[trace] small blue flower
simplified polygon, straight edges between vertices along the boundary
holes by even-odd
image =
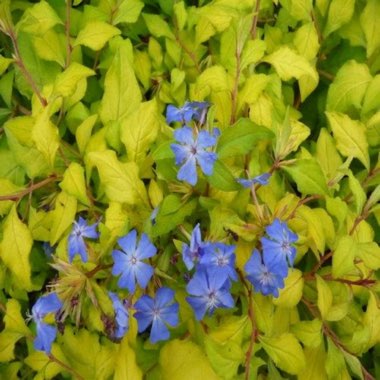
[[[171,148],[174,152],[176,165],[182,165],[177,175],[177,179],[185,181],[192,185],[197,184],[197,175],[196,164],[198,164],[205,175],[212,175],[214,164],[217,158],[217,153],[204,150],[206,149],[215,146],[217,134],[211,135],[209,132],[201,130],[194,139],[192,128],[186,126],[174,131],[174,137],[179,144],[171,144]]]
[[[121,301],[117,295],[112,292],[108,292],[109,295],[112,301],[115,314],[115,320],[116,324],[114,333],[114,337],[118,339],[122,338],[128,330],[129,326],[129,315],[127,306],[125,302]]]
[[[199,264],[208,268],[217,268],[219,274],[218,275],[230,280],[237,281],[238,277],[235,268],[235,262],[236,258],[235,253],[235,246],[231,245],[227,245],[222,243],[210,243],[205,246],[204,251],[204,255],[200,258]]]
[[[180,122],[184,124],[190,122],[195,112],[194,108],[187,102],[186,102],[183,107],[178,108],[172,105],[168,105],[166,112],[166,120],[167,124],[169,124],[173,122]]]
[[[50,293],[39,298],[32,308],[32,314],[31,316],[37,326],[37,335],[33,343],[35,349],[46,352],[46,353],[50,353],[52,345],[56,337],[57,333],[56,327],[50,325],[44,322],[43,320],[46,315],[50,313],[57,313],[63,306],[62,302],[58,297],[56,293]]]
[[[43,242],[42,247],[44,253],[49,259],[52,258],[53,252],[54,254],[55,247],[53,247],[48,243],[50,242]]]
[[[264,257],[264,264],[262,261],[260,253],[256,250],[254,250],[250,258],[244,268],[247,274],[247,279],[253,284],[255,292],[260,292],[264,295],[271,294],[278,298],[279,293],[278,289],[284,287],[284,278],[287,276],[288,270],[286,263],[282,262],[272,262],[274,261],[266,262]]]
[[[194,112],[193,117],[193,119],[203,124],[207,113],[207,109],[209,108],[210,104],[210,103],[206,101],[204,102],[192,101],[194,102],[185,103],[192,108]]]
[[[179,322],[178,313],[179,307],[178,303],[174,302],[174,291],[165,287],[159,288],[154,299],[148,295],[144,295],[136,302],[134,306],[137,311],[134,315],[138,322],[138,331],[143,332],[152,324],[150,336],[150,342],[155,343],[162,340],[166,340],[170,337],[170,333],[168,329],[167,325],[173,327],[177,326]]]
[[[243,186],[245,188],[250,188],[255,184],[259,184],[263,186],[268,184],[271,174],[269,173],[264,173],[262,174],[257,176],[252,179],[245,179],[241,178],[237,179],[237,182]]]
[[[214,311],[217,307],[225,308],[232,308],[234,305],[234,301],[230,293],[230,281],[225,279],[224,276],[220,276],[218,270],[214,268],[210,268],[200,267],[193,277],[187,285],[186,290],[191,296],[186,298],[187,301],[193,309],[197,320],[201,320],[207,312],[210,316]]]
[[[201,234],[199,222],[193,229],[190,241],[190,246],[183,244],[182,254],[183,260],[188,270],[191,270],[194,266],[194,265],[198,263],[200,259],[203,254],[203,250],[204,244],[201,239]]]
[[[292,244],[298,240],[298,236],[289,229],[286,222],[281,222],[279,219],[275,219],[271,225],[267,226],[266,231],[269,238],[264,237],[261,239],[263,250],[267,258],[267,261],[283,261],[288,264],[292,266],[294,262],[296,254],[296,248]]]
[[[69,236],[68,240],[68,244],[69,262],[71,263],[76,255],[79,254],[83,263],[87,262],[88,260],[85,241],[84,242],[84,238],[96,239],[99,235],[96,230],[98,223],[91,225],[87,225],[87,221],[80,216],[78,222],[74,221],[74,225],[72,231]]]
[[[153,267],[142,261],[155,255],[157,251],[155,247],[150,241],[147,235],[143,233],[138,244],[137,243],[137,234],[136,230],[132,230],[125,236],[119,239],[118,243],[122,250],[115,250],[111,253],[114,260],[114,264],[112,270],[112,274],[116,276],[121,275],[118,282],[119,288],[126,288],[131,292],[135,292],[136,282],[144,289],[153,275],[154,271]]]

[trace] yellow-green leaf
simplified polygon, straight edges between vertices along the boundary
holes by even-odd
[[[22,286],[23,289],[32,289],[31,276],[31,267],[29,259],[33,242],[31,233],[25,224],[21,222],[17,215],[16,206],[13,206],[4,224],[3,237],[1,245],[0,257],[4,263],[15,276]]]
[[[121,33],[119,29],[105,22],[99,21],[92,21],[87,23],[85,27],[81,29],[73,45],[74,46],[83,45],[88,47],[93,50],[97,51],[102,49],[109,40],[113,37]]]
[[[332,264],[332,273],[333,277],[338,278],[345,275],[349,273],[355,269],[354,261],[356,249],[356,244],[354,238],[348,235],[340,238],[337,243],[336,247],[333,253]]]
[[[305,356],[300,344],[293,334],[289,333],[284,333],[279,336],[270,337],[260,336],[259,339],[264,349],[277,366],[281,369],[291,374],[298,374],[305,368]]]
[[[370,57],[376,50],[380,48],[380,25],[378,21],[378,16],[380,13],[380,4],[378,0],[367,0],[366,5],[360,17],[360,23],[365,35],[367,43],[366,47],[367,49],[367,57]]]
[[[145,155],[151,144],[156,138],[159,128],[157,104],[155,100],[152,101],[141,103],[135,111],[123,120],[121,127],[121,140],[124,144],[126,148],[129,160],[134,161],[138,164],[142,162],[145,157]]]
[[[72,162],[69,167],[65,171],[63,180],[60,184],[61,189],[70,195],[76,197],[79,201],[88,206],[89,206],[89,200],[87,194],[84,173],[84,168],[80,165],[78,163]]]
[[[333,296],[332,292],[330,288],[323,278],[318,275],[316,275],[316,280],[318,296],[317,304],[321,314],[323,320],[327,317],[328,313],[331,308],[333,300]]]
[[[115,371],[113,379],[116,380],[138,380],[142,379],[142,372],[138,366],[136,362],[136,355],[134,350],[129,346],[127,337],[124,337],[119,346],[119,350],[115,357]]]
[[[192,380],[196,379],[219,380],[219,378],[212,368],[205,354],[200,347],[190,341],[185,341],[176,339],[165,344],[162,350],[161,348],[159,361],[162,371],[162,380]]]
[[[273,299],[273,303],[276,305],[288,308],[292,308],[298,304],[302,296],[304,282],[302,272],[297,269],[291,269],[289,273],[285,280],[285,287],[280,290],[279,297]]]
[[[326,37],[334,31],[338,29],[342,26],[350,21],[354,12],[355,4],[355,0],[333,0],[330,2],[327,20],[323,33],[324,37]]]
[[[63,234],[73,223],[75,216],[77,208],[77,202],[76,198],[70,195],[63,191],[57,196],[55,204],[55,208],[52,212],[52,225],[50,235],[50,245],[52,246],[56,244]]]
[[[100,178],[106,194],[109,200],[122,203],[133,204],[141,203],[143,204],[147,204],[147,195],[145,187],[139,176],[138,167],[135,162],[122,163],[118,160],[114,151],[109,150],[101,152],[93,152],[89,153],[88,157],[91,163],[98,168]]]
[[[326,112],[327,118],[334,135],[337,144],[337,148],[341,154],[347,157],[353,156],[359,159],[368,170],[369,168],[369,163],[368,144],[363,124],[358,121],[352,119],[348,116],[344,114],[336,112]]]

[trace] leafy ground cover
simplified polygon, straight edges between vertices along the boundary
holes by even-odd
[[[0,0],[0,377],[6,379],[121,379],[125,380],[250,379],[380,379],[380,227],[380,33],[378,0],[86,0]]]

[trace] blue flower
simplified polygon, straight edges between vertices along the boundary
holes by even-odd
[[[69,262],[71,263],[76,255],[79,254],[83,263],[87,262],[88,260],[85,241],[84,242],[84,237],[94,239],[98,238],[99,234],[96,230],[98,223],[91,225],[87,225],[87,221],[80,216],[77,223],[75,220],[73,228],[69,236],[68,240],[68,244]]]
[[[267,261],[276,261],[274,262],[282,261],[290,265],[294,264],[296,253],[296,248],[292,244],[298,240],[298,236],[289,229],[286,222],[282,222],[278,219],[275,219],[271,225],[267,226],[266,231],[269,238],[264,237],[261,239],[263,250],[267,258]]]
[[[234,305],[234,301],[230,293],[230,281],[225,279],[224,276],[220,276],[218,270],[214,268],[210,268],[200,267],[193,277],[187,285],[186,290],[191,296],[186,298],[187,302],[192,306],[197,320],[201,320],[207,312],[210,316],[217,307],[225,308],[232,308]]]
[[[46,353],[50,353],[52,344],[56,338],[57,332],[56,327],[50,325],[44,322],[43,320],[46,315],[50,313],[57,313],[63,306],[62,302],[58,297],[56,293],[50,293],[39,298],[32,308],[32,314],[31,316],[37,326],[37,335],[33,343],[35,349],[46,352]]]
[[[193,102],[185,103],[186,104],[192,108],[194,112],[193,115],[193,119],[203,124],[207,111],[207,110],[210,105],[210,103],[205,101],[206,102],[202,102],[194,101]]]
[[[266,262],[266,257],[264,254],[264,264],[262,261],[260,253],[256,250],[254,250],[250,258],[244,268],[247,274],[247,279],[253,284],[255,292],[260,292],[264,295],[272,294],[276,297],[278,297],[279,293],[278,289],[284,287],[284,278],[287,276],[288,270],[286,263],[282,262],[276,262],[272,261]]]
[[[178,108],[172,105],[168,105],[166,112],[166,120],[167,124],[169,124],[173,122],[180,122],[184,124],[190,122],[195,112],[195,110],[191,105],[190,103],[186,102],[183,107]]]
[[[212,175],[214,164],[217,158],[217,154],[214,152],[209,152],[204,149],[215,146],[216,142],[216,131],[213,136],[209,132],[201,130],[194,139],[192,128],[186,126],[174,131],[174,138],[181,144],[171,144],[171,148],[174,152],[176,165],[180,165],[183,164],[178,173],[177,179],[185,181],[192,185],[197,184],[197,175],[196,164],[198,164],[205,175]]]
[[[153,343],[163,340],[167,340],[170,336],[170,335],[167,325],[174,327],[178,325],[179,321],[178,315],[179,305],[173,302],[174,298],[174,291],[165,287],[159,288],[154,299],[147,295],[143,295],[134,305],[137,311],[134,315],[138,322],[138,331],[143,332],[152,324],[150,336],[150,341]]]
[[[237,182],[243,186],[245,188],[251,188],[253,184],[267,185],[271,176],[271,174],[269,173],[264,173],[262,174],[257,176],[252,179],[245,179],[241,178],[237,179]]]
[[[199,223],[193,229],[190,241],[190,246],[183,244],[182,254],[183,260],[188,270],[192,269],[196,263],[198,263],[200,259],[203,254],[203,250],[204,244],[201,239],[201,233]]]
[[[128,330],[129,326],[129,315],[128,311],[127,306],[124,301],[123,303],[116,294],[112,292],[108,292],[109,295],[112,301],[115,314],[115,320],[116,324],[114,332],[114,337],[118,339],[122,338]]]
[[[131,292],[135,292],[136,281],[141,288],[145,288],[154,273],[154,269],[149,265],[142,261],[155,255],[157,251],[155,247],[150,241],[147,235],[143,233],[138,244],[137,243],[137,234],[136,230],[132,230],[125,236],[119,239],[118,243],[122,250],[115,250],[111,253],[114,260],[114,264],[112,270],[112,275],[121,275],[118,282],[119,288],[126,288]]]
[[[208,268],[217,268],[218,272],[218,275],[231,280],[237,281],[238,277],[235,268],[235,263],[236,257],[234,253],[236,247],[232,245],[228,245],[221,243],[210,243],[205,246],[204,251],[204,255],[200,258],[199,264]]]

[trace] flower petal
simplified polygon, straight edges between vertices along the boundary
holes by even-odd
[[[177,179],[185,181],[194,186],[197,182],[197,181],[196,160],[194,155],[191,155],[180,169],[177,175]]]
[[[122,248],[124,252],[129,253],[127,254],[132,255],[135,253],[136,247],[137,236],[137,232],[134,228],[125,236],[119,239],[118,238],[118,243],[121,248]]]

